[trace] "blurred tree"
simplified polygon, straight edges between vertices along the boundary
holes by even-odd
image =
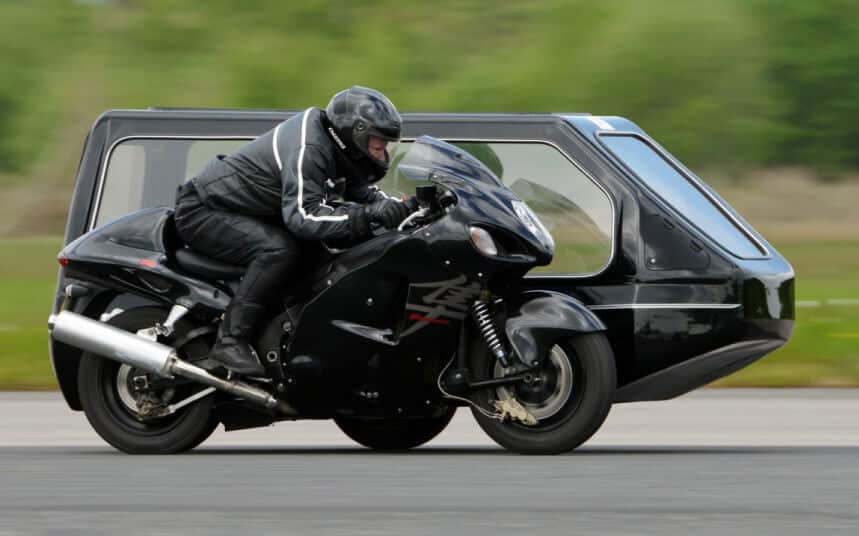
[[[754,4],[766,33],[768,46],[767,71],[781,103],[778,128],[773,130],[773,161],[831,167],[858,166],[859,162],[857,143],[859,139],[859,29],[859,3],[851,0],[819,0],[812,2],[800,0],[756,0]]]
[[[237,4],[228,0],[41,0],[37,3],[0,1],[0,181],[27,178],[40,151],[76,153],[89,123],[104,109],[158,106],[298,108],[324,104],[334,91],[356,83],[377,87],[389,94],[402,110],[439,111],[587,112],[628,116],[692,166],[753,166],[771,163],[794,163],[818,166],[858,166],[859,157],[853,147],[859,125],[859,71],[854,69],[859,53],[859,3],[846,0],[740,0],[667,2],[562,0],[488,4],[477,0],[416,1],[258,0]],[[63,139],[54,127],[72,121]]]

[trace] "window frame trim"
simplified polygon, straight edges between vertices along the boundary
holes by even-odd
[[[588,171],[557,144],[552,141],[544,139],[510,138],[443,137],[439,139],[449,143],[498,143],[539,144],[552,147],[603,193],[611,208],[611,221],[610,254],[606,262],[596,271],[583,273],[544,272],[524,275],[526,279],[583,279],[596,277],[607,271],[613,265],[616,255],[618,228],[616,203],[610,192]],[[91,215],[87,231],[94,229],[102,201],[107,171],[114,151],[120,144],[133,140],[171,140],[252,141],[259,136],[223,135],[214,136],[200,135],[128,135],[115,140],[106,151],[104,161],[99,174],[97,190],[92,204]],[[418,137],[403,137],[400,142],[415,142]]]

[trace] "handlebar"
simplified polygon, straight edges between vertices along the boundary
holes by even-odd
[[[411,223],[415,220],[426,215],[430,213],[430,207],[422,207],[413,213],[403,220],[397,228],[397,231],[402,231]]]

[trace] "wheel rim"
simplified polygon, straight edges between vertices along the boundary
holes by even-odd
[[[131,389],[131,382],[136,369],[125,364],[113,363],[105,363],[105,367],[102,371],[100,382],[102,392],[108,408],[115,422],[130,432],[141,435],[160,435],[176,427],[193,405],[181,409],[175,413],[161,417],[141,420],[138,413],[136,398]],[[175,395],[175,389],[167,389],[171,398]]]
[[[137,410],[136,400],[129,387],[129,382],[131,381],[130,374],[132,369],[129,365],[123,364],[118,369],[116,382],[117,392],[120,402],[124,405],[127,410],[134,412]]]
[[[557,414],[570,402],[576,378],[573,367],[567,353],[560,346],[555,345],[551,350],[544,366],[534,376],[530,383],[517,383],[515,387],[505,386],[496,389],[497,400],[506,400],[513,396],[539,421],[549,419]],[[505,373],[504,368],[500,362],[495,362],[493,374],[495,378],[503,377]]]
[[[140,395],[132,392],[134,374],[141,371],[126,364],[121,364],[117,372],[116,389],[119,400],[131,414],[136,414],[138,410],[137,400]],[[174,399],[176,392],[176,388],[166,388],[161,391],[158,396],[162,403],[167,404]]]

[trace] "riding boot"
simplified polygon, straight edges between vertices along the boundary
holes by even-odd
[[[219,330],[217,339],[208,358],[235,373],[242,375],[259,376],[264,375],[265,371],[249,341],[258,319],[264,311],[264,307],[258,304],[234,299],[227,308]]]

